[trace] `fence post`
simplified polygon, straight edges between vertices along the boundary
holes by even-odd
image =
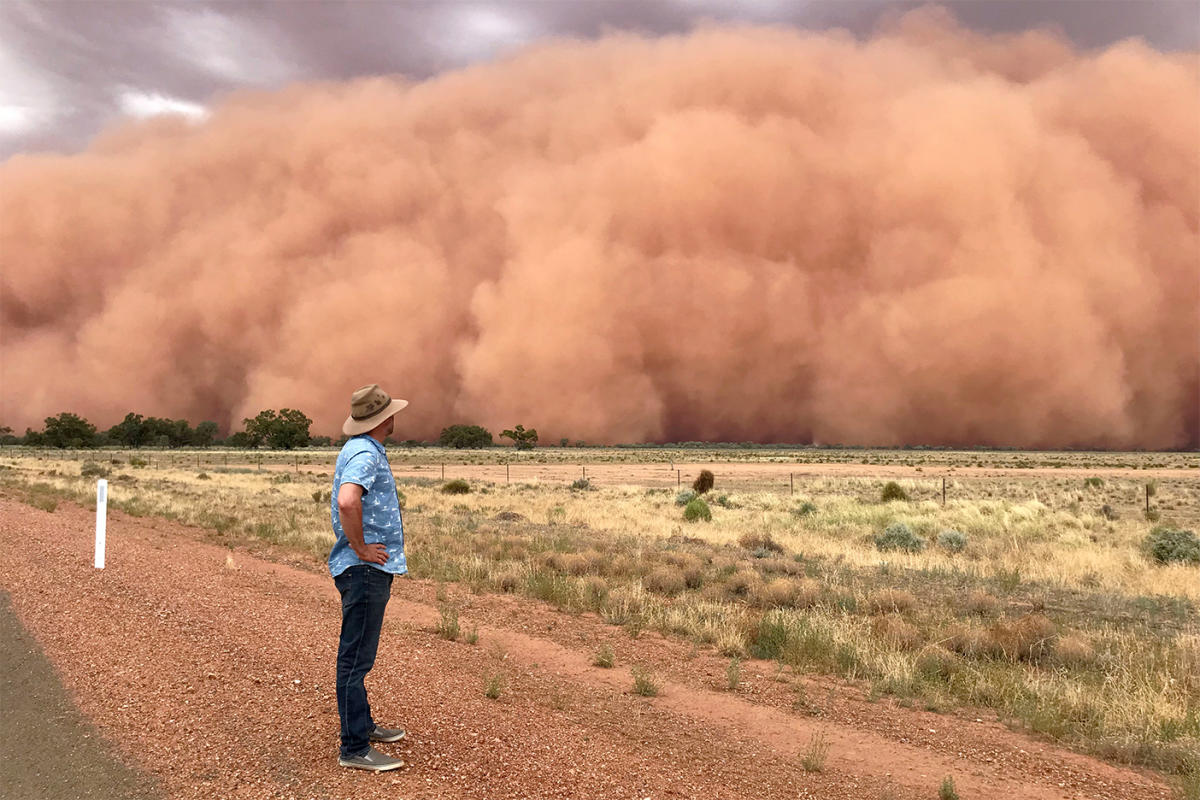
[[[509,465],[506,461],[505,468],[506,466],[506,485],[510,480]]]
[[[444,482],[445,476],[445,464],[443,461],[441,464],[441,478]]]
[[[789,473],[790,489],[790,493],[794,495],[794,473]]]
[[[942,505],[945,506],[946,502],[946,479],[943,475],[942,482]]]
[[[677,474],[677,488],[681,486],[681,470],[678,469],[676,470]]]

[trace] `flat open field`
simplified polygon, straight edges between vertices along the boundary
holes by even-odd
[[[196,764],[166,752],[155,774],[167,796],[310,797],[935,797],[948,776],[962,797],[1195,798],[1200,782],[1200,566],[1156,563],[1142,546],[1151,530],[1200,528],[1200,455],[740,449],[547,448],[524,453],[396,448],[390,455],[404,499],[411,580],[398,581],[371,690],[388,718],[410,728],[406,770],[380,779],[346,774],[335,767],[336,713],[330,690],[337,618],[336,594],[321,565],[327,548],[332,451],[253,454],[230,452],[49,454],[15,450],[0,456],[4,586],[19,617],[45,649],[86,715],[128,756],[155,739],[136,720],[170,718],[199,749]],[[105,472],[110,483],[110,568],[98,574],[89,567],[94,479]],[[707,521],[685,522],[681,493],[705,466],[715,474]],[[151,646],[132,653],[131,629],[146,630]],[[888,530],[916,546],[880,550]],[[444,480],[466,478],[468,493],[445,494]],[[887,480],[894,480],[907,497],[883,501]],[[87,596],[105,610],[100,624],[88,614]],[[74,587],[57,606],[52,587]],[[62,560],[44,555],[61,544]]]

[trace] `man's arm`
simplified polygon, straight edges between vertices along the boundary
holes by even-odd
[[[362,526],[362,504],[363,486],[350,482],[343,482],[339,488],[337,502],[340,523],[352,550],[359,559],[368,563],[385,564],[388,558],[386,547],[382,543],[365,544]]]

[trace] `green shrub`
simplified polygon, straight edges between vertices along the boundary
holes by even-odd
[[[687,504],[684,510],[684,519],[689,522],[706,521],[711,521],[712,517],[711,511],[707,503],[702,499],[696,497]]]
[[[937,545],[944,550],[953,553],[958,553],[963,551],[967,545],[967,539],[966,535],[956,530],[948,529],[940,532],[937,537]]]
[[[921,552],[926,547],[926,540],[914,534],[906,523],[897,522],[887,527],[884,532],[876,536],[874,540],[875,546],[882,551],[889,551],[900,550],[911,553]]]
[[[798,517],[805,517],[817,512],[817,507],[811,501],[805,501],[791,510],[792,514]]]
[[[693,489],[698,495],[703,494],[711,490],[714,484],[714,476],[712,472],[706,469],[701,471],[693,483]]]
[[[1200,564],[1200,539],[1191,530],[1176,530],[1164,527],[1157,527],[1144,540],[1143,545],[1149,557],[1159,564],[1181,563],[1186,564]]]
[[[583,491],[589,490],[591,487],[590,481],[586,478],[579,478],[572,483],[570,487],[572,490]]]
[[[728,687],[730,691],[735,691],[739,686],[741,674],[740,661],[740,657],[734,656],[730,662],[726,669]]]
[[[498,699],[502,692],[505,683],[504,676],[499,673],[489,676],[485,684],[485,696],[491,699]]]
[[[444,484],[441,489],[442,493],[449,494],[465,494],[471,491],[470,486],[464,479],[454,479]]]
[[[201,472],[196,475],[197,480],[211,480],[211,477],[205,472]]]
[[[143,468],[149,464],[146,460],[136,456],[134,456],[129,459],[129,463],[131,467],[138,468]]]
[[[595,666],[607,669],[613,668],[615,664],[615,656],[610,644],[604,643],[598,650],[593,661]]]
[[[946,776],[939,789],[939,800],[959,800],[960,797],[956,790],[955,784],[951,776]]]
[[[460,625],[457,609],[450,606],[445,606],[440,611],[440,617],[437,627],[438,634],[443,638],[452,641],[456,640],[460,633]]]
[[[903,501],[910,500],[907,493],[896,481],[889,481],[884,486],[881,493],[881,501],[886,502],[898,500]]]
[[[443,429],[438,440],[439,445],[458,449],[477,448],[483,448],[492,446],[493,442],[492,434],[481,426],[457,424]]]
[[[1103,479],[1096,477],[1089,477],[1084,479],[1084,488],[1101,488],[1104,483]]]
[[[675,505],[679,507],[687,506],[691,501],[697,497],[696,493],[691,490],[685,490],[678,493],[675,498]]]
[[[636,667],[631,670],[634,678],[634,692],[639,695],[650,697],[657,696],[661,689],[661,685],[650,672],[642,668]]]
[[[829,749],[829,744],[823,731],[818,731],[813,736],[801,759],[802,768],[809,772],[823,772]]]

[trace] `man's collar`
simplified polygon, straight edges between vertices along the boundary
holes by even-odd
[[[361,438],[368,442],[377,450],[386,457],[386,451],[382,444],[373,437],[366,433],[357,436],[354,438]]]

